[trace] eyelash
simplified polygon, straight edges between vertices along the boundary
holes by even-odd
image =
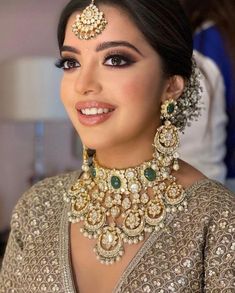
[[[115,53],[109,53],[104,59],[103,65],[110,67],[120,68],[124,68],[127,67],[136,62],[130,55],[125,53],[125,54],[117,52],[113,52]],[[57,60],[55,64],[55,66],[66,71],[78,68],[81,66],[77,60],[73,58],[63,57],[62,58]],[[125,64],[119,65],[109,65],[105,64],[108,60],[115,59],[113,58],[119,59],[122,63],[124,60]],[[71,62],[70,63],[69,67],[68,64],[66,65],[67,62]]]
[[[104,60],[103,64],[107,66],[119,68],[123,68],[127,67],[136,62],[133,58],[133,57],[126,53],[114,52],[112,53],[107,54],[107,55],[104,59]],[[106,65],[105,63],[109,60],[113,59],[116,58],[120,60],[118,61],[123,61],[126,63],[122,65]]]
[[[64,70],[65,71],[80,67],[80,66],[79,62],[75,61],[77,60],[73,58],[68,58],[64,57],[62,58],[57,60],[55,64],[55,66],[59,68]],[[69,68],[66,68],[66,62],[71,62],[72,66],[70,67],[69,65]],[[75,63],[79,64],[79,66],[74,64],[77,64]]]

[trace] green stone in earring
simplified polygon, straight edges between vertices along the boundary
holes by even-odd
[[[93,178],[97,177],[96,176],[96,169],[93,167],[91,167],[90,170],[90,172]]]
[[[153,169],[149,167],[150,168],[146,168],[144,171],[144,175],[148,181],[154,181],[156,178],[156,173],[154,169],[153,171]]]
[[[172,114],[174,112],[175,108],[175,107],[174,103],[169,103],[167,107],[167,112],[168,114]]]
[[[111,184],[114,189],[119,189],[121,186],[121,182],[120,178],[116,176],[112,176],[111,179]]]

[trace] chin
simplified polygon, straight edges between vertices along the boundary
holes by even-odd
[[[106,149],[110,147],[111,147],[110,143],[104,136],[102,137],[97,137],[97,135],[85,135],[79,134],[81,140],[84,145],[88,148],[94,150],[101,150]]]
[[[114,130],[112,129],[106,128],[102,125],[97,126],[93,127],[84,127],[80,125],[78,126],[80,127],[76,127],[77,132],[83,144],[88,148],[94,150],[101,150],[110,149],[116,146],[118,142],[114,135]]]

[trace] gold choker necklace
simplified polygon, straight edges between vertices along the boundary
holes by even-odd
[[[83,226],[80,231],[90,239],[97,239],[94,250],[101,263],[110,264],[121,259],[124,252],[124,244],[134,244],[144,240],[146,232],[147,234],[164,227],[164,221],[168,213],[172,211],[184,209],[187,204],[185,200],[185,192],[181,185],[177,184],[175,177],[169,174],[174,164],[174,157],[170,162],[162,164],[157,156],[152,160],[145,162],[139,166],[133,168],[121,169],[110,169],[101,167],[95,158],[88,167],[88,163],[84,164],[83,169],[84,173],[69,190],[68,194],[64,196],[65,201],[71,204],[71,210],[69,213],[69,221],[73,223],[83,221]],[[88,162],[86,155],[84,161]]]

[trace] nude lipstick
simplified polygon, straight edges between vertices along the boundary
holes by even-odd
[[[80,102],[76,103],[75,107],[77,111],[78,115],[79,122],[82,124],[86,126],[93,126],[101,123],[105,121],[110,118],[115,110],[115,106],[110,104],[101,102],[93,101],[83,101],[85,102]]]

